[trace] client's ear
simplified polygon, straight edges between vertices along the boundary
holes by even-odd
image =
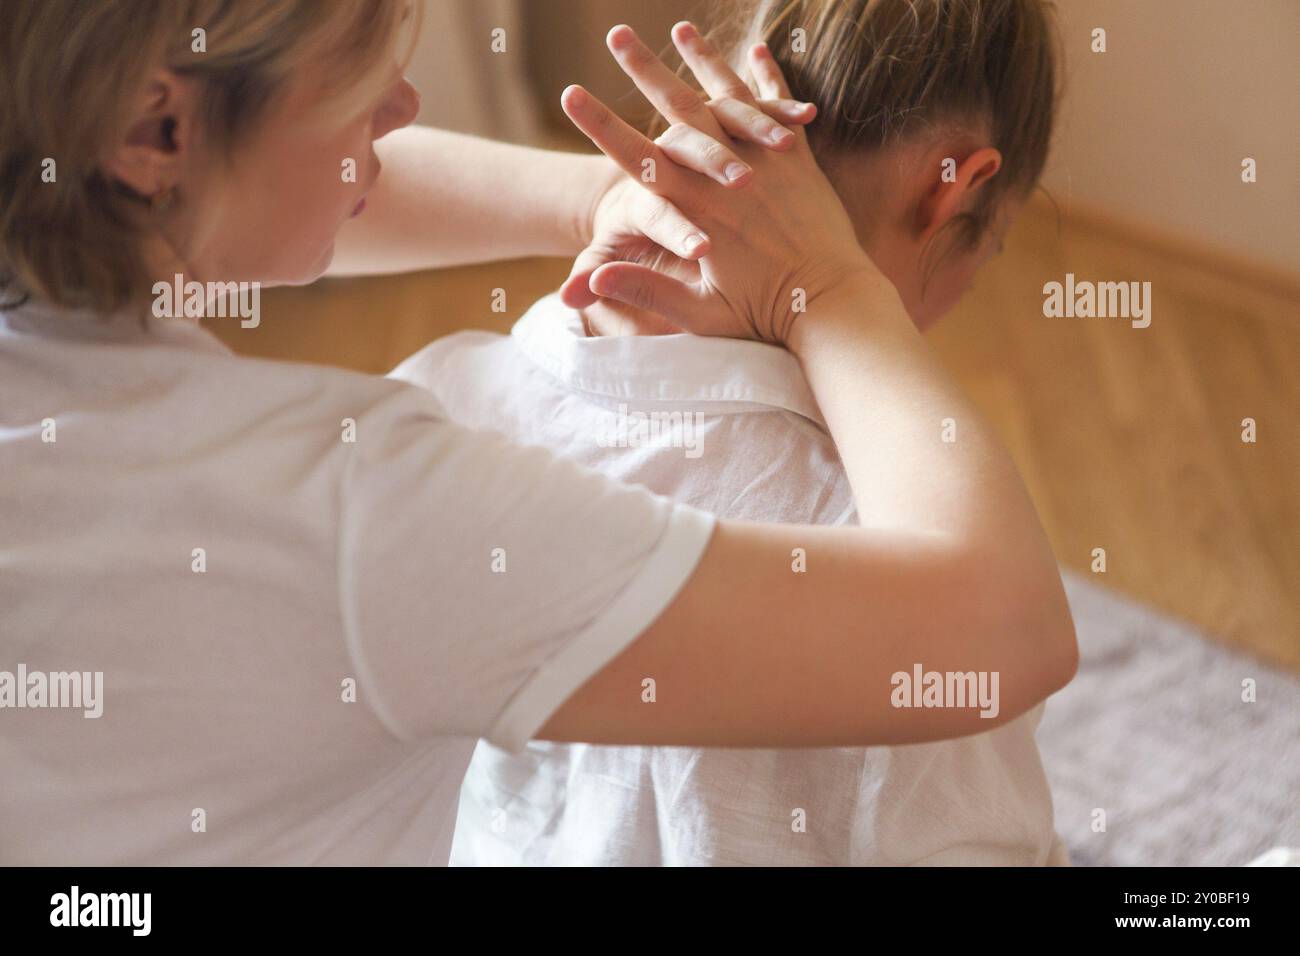
[[[181,167],[192,148],[198,85],[167,70],[158,70],[144,86],[131,108],[124,138],[112,148],[102,163],[106,173],[146,198],[176,185],[181,177]]]
[[[973,203],[980,190],[1000,169],[1002,162],[1000,151],[990,146],[978,148],[963,157],[947,157],[946,176],[942,173],[934,184],[923,196],[917,211],[917,226],[923,240],[927,240],[947,224],[951,219]]]

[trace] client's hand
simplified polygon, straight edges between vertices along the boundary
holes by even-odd
[[[617,303],[599,299],[586,288],[592,271],[607,261],[636,262],[688,281],[698,281],[700,273],[696,261],[709,250],[708,238],[667,199],[638,185],[652,182],[658,173],[656,157],[646,156],[640,164],[640,174],[635,181],[611,164],[609,179],[599,187],[588,230],[589,245],[577,259],[561,295],[572,306],[629,312]],[[728,147],[733,139],[776,151],[790,150],[796,142],[795,134],[782,123],[797,127],[812,121],[817,107],[782,96],[756,100],[747,92],[744,100],[725,94],[705,100],[683,84],[674,93],[675,114],[697,116],[700,129],[684,124],[664,132],[656,141],[666,156],[682,167],[701,173],[727,188],[740,188],[752,177],[752,169]],[[652,55],[643,69],[673,76],[664,64]],[[658,328],[642,328],[638,331],[666,331],[653,318]]]
[[[671,253],[648,265],[641,261],[653,253],[648,243],[637,244],[613,230],[597,231],[561,292],[570,307],[585,308],[602,296],[660,316],[668,325],[699,333],[784,342],[801,309],[850,274],[877,271],[860,247],[847,214],[812,155],[802,129],[794,130],[794,144],[783,154],[732,140],[708,110],[689,86],[664,66],[627,26],[612,29],[607,42],[621,67],[673,126],[653,144],[579,87],[569,87],[561,101],[571,120],[646,191],[665,203],[664,222],[680,231],[692,222],[706,229],[710,241],[703,256],[689,254],[675,232],[668,243],[647,231],[647,236]],[[709,95],[755,106],[758,101],[717,52],[687,23],[679,23],[673,30],[674,43]],[[701,135],[715,141],[717,150],[729,150],[755,170],[752,180],[742,179],[743,188],[724,189],[676,163],[665,144],[696,142]],[[751,50],[751,64],[763,96],[788,100],[789,89],[764,45]],[[644,161],[654,160],[655,180],[640,181]]]

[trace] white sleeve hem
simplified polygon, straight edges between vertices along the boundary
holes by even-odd
[[[712,534],[716,519],[711,514],[679,503],[674,508],[659,542],[639,572],[602,615],[540,667],[507,704],[487,737],[490,743],[512,752],[519,752],[564,701],[636,639],[663,612],[694,571]]]

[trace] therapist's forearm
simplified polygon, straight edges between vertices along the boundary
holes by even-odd
[[[343,225],[328,275],[382,274],[533,256],[574,256],[586,245],[594,205],[619,174],[605,157],[532,149],[426,127],[408,127],[389,134],[374,144],[384,170],[367,197],[365,213]]]

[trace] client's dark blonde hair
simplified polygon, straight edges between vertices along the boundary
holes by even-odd
[[[809,130],[810,143],[819,157],[879,150],[923,130],[950,122],[983,125],[1004,159],[999,173],[986,184],[975,208],[953,220],[958,242],[974,246],[989,226],[1000,201],[1009,194],[1027,195],[1039,181],[1048,153],[1057,100],[1058,44],[1051,5],[1043,0],[722,0],[709,36],[716,46],[728,52],[741,75],[745,51],[754,43],[765,40],[783,71],[795,98],[816,104],[820,112]]]
[[[111,311],[130,303],[147,283],[141,253],[140,212],[145,202],[102,172],[102,161],[125,135],[130,110],[152,70],[162,67],[202,82],[201,120],[205,139],[225,161],[250,137],[295,73],[312,64],[330,64],[320,102],[340,115],[376,96],[391,72],[404,23],[414,44],[420,8],[410,18],[411,0],[93,0],[0,0],[0,256],[0,305],[9,303],[16,289],[65,306]],[[56,182],[42,181],[45,160],[55,160]],[[196,51],[196,30],[202,30],[203,53]]]

